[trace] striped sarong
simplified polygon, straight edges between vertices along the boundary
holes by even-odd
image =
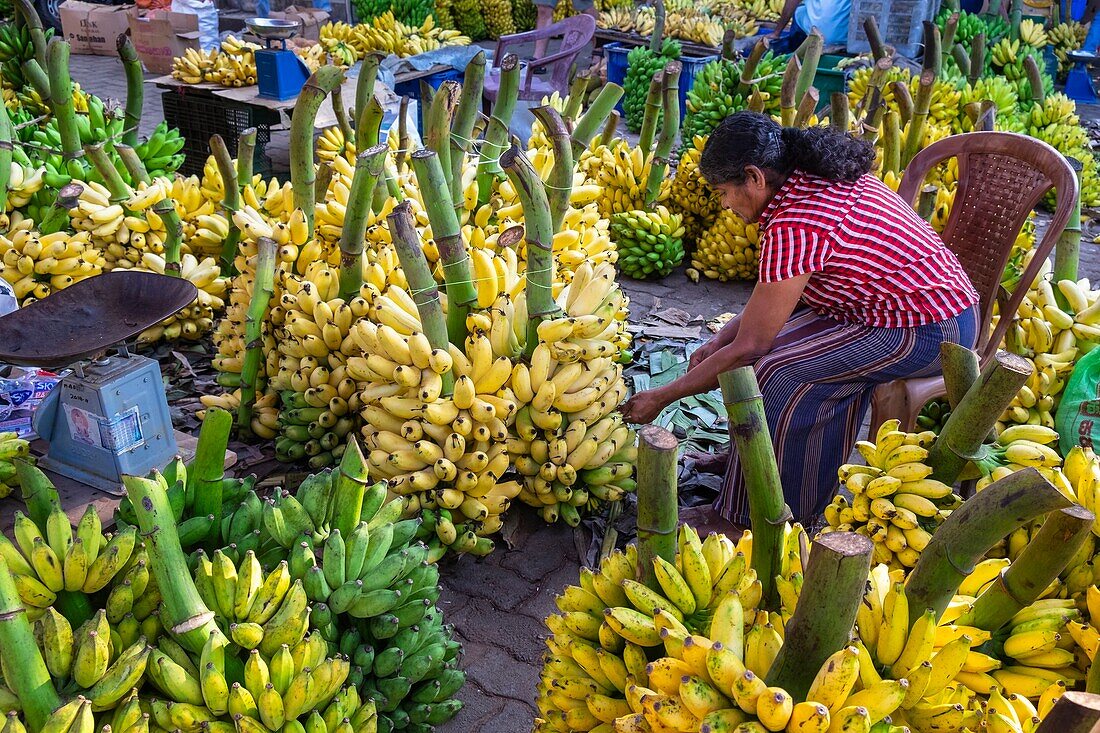
[[[838,489],[838,468],[848,460],[870,406],[874,386],[901,378],[930,376],[940,373],[940,346],[944,341],[974,347],[977,331],[977,309],[973,306],[951,320],[910,328],[879,328],[840,322],[806,309],[797,311],[778,334],[771,351],[754,365],[779,466],[785,498],[796,520],[807,526],[820,514]],[[713,508],[733,523],[749,525],[749,510],[743,477],[736,451],[732,451],[722,490]]]

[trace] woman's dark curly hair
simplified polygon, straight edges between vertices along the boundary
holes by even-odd
[[[739,183],[745,181],[745,168],[752,165],[764,171],[770,185],[777,185],[796,169],[827,179],[851,182],[872,170],[875,158],[874,148],[870,143],[824,127],[804,129],[782,127],[769,117],[755,112],[740,111],[725,118],[711,134],[701,155],[699,167],[708,184]]]

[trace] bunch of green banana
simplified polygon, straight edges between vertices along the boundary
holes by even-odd
[[[75,630],[61,613],[51,607],[36,621],[35,636],[47,668],[56,685],[63,689],[78,693],[88,700],[93,712],[114,710],[135,687],[140,686],[145,676],[151,648],[148,640],[137,625],[109,623],[106,611],[101,610]]]
[[[488,33],[486,22],[482,13],[480,0],[453,0],[451,7],[452,15],[456,29],[474,41],[486,38]]]
[[[648,45],[634,47],[627,55],[627,69],[624,85],[625,94],[622,102],[628,130],[635,132],[640,130],[645,111],[645,103],[653,76],[664,68],[668,61],[679,59],[681,51],[679,42],[665,38],[658,53],[651,51]],[[656,125],[662,124],[660,114]]]
[[[123,527],[110,536],[102,534],[100,518],[94,507],[89,504],[74,533],[67,516],[59,507],[55,507],[42,527],[20,511],[15,512],[14,542],[0,535],[0,552],[13,576],[19,594],[32,618],[37,618],[56,601],[59,593],[95,594],[108,588],[116,578],[130,569],[131,560],[140,556],[140,552],[135,554],[138,536],[134,527]],[[119,599],[119,605],[123,608],[124,601]]]
[[[754,280],[758,277],[759,254],[759,234],[758,223],[748,224],[735,212],[723,209],[719,211],[713,222],[703,233],[697,241],[695,250],[692,254],[691,266],[686,273],[695,282],[701,276],[722,281],[735,280]]]
[[[769,51],[761,57],[751,79],[746,81],[751,85],[747,94],[738,93],[745,64],[743,59],[735,61],[721,59],[705,65],[696,75],[686,98],[686,114],[684,120],[682,134],[685,140],[707,135],[726,117],[735,112],[748,108],[750,99],[755,92],[763,102],[762,112],[775,115],[779,110],[781,79],[788,57],[774,54]]]
[[[30,85],[24,77],[22,65],[34,57],[35,50],[30,31],[26,25],[12,22],[8,22],[0,26],[0,74],[1,86],[8,87],[17,90],[24,89]],[[47,43],[53,34],[53,27],[44,29],[44,35]],[[8,17],[8,13],[1,17]]]
[[[392,4],[391,8],[397,20],[408,25],[420,26],[433,11],[433,4],[432,0],[395,0]]]
[[[135,150],[152,178],[166,176],[170,177],[182,164],[184,158],[180,153],[185,141],[179,133],[178,128],[168,128],[166,121],[161,121],[154,130],[153,134],[146,140],[135,146]]]
[[[513,12],[511,0],[481,0],[481,14],[484,19],[488,38],[494,39],[516,32],[513,20]]]
[[[935,436],[934,432],[908,433],[899,430],[899,420],[888,420],[879,427],[875,442],[861,441],[856,446],[868,465],[846,464],[839,469],[839,480],[853,496],[851,500],[839,493],[824,510],[828,525],[822,532],[854,531],[871,539],[874,544],[874,562],[888,565],[893,569],[915,567],[934,530],[961,501],[949,485],[929,478],[934,469],[924,463]]]
[[[537,19],[537,11],[533,0],[512,0],[512,16],[514,28],[518,32],[523,32],[534,29]],[[437,2],[437,13],[439,6],[439,2]]]
[[[922,432],[926,431],[930,431],[938,435],[951,413],[951,408],[949,403],[944,398],[937,398],[928,402],[922,409],[916,420],[916,425]]]
[[[612,216],[611,232],[619,252],[619,267],[621,272],[634,279],[648,279],[654,277],[665,277],[681,264],[684,254],[682,239],[686,230],[679,214],[673,214],[664,205],[657,205],[654,210],[645,211],[637,210],[617,213]]]
[[[714,532],[703,541],[691,527],[682,524],[677,537],[678,551],[674,563],[658,558],[654,559],[655,588],[637,582],[638,556],[633,545],[604,559],[598,571],[582,568],[579,585],[568,586],[556,600],[560,612],[545,619],[550,634],[539,684],[537,731],[641,730],[649,727],[627,727],[633,715],[645,715],[641,707],[642,687],[659,685],[662,704],[666,707],[658,729],[681,731],[720,730],[700,727],[703,706],[688,711],[677,697],[681,678],[713,688],[718,681],[707,671],[706,652],[711,646],[709,637],[723,640],[743,672],[749,664],[762,677],[781,645],[784,623],[793,614],[801,581],[802,564],[799,546],[801,526],[786,526],[779,586],[784,602],[782,612],[757,612],[761,589],[751,565],[751,533],[747,532],[737,544]],[[732,707],[726,692],[712,694],[700,686],[692,701],[706,694],[713,710]],[[686,715],[675,722],[669,715],[673,708]],[[734,725],[750,720],[743,714]]]

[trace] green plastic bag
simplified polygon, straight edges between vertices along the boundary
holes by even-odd
[[[1060,437],[1059,442],[1060,452],[1066,456],[1074,446],[1079,446],[1100,452],[1100,386],[1100,349],[1094,349],[1079,359],[1063,391],[1063,395],[1055,416],[1055,425]]]

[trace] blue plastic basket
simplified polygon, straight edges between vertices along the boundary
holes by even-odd
[[[718,59],[720,57],[716,54],[702,57],[682,57],[680,61],[682,65],[681,75],[679,81],[679,90],[681,118],[686,114],[686,103],[687,95],[693,85],[695,75],[707,64]],[[623,46],[618,42],[607,43],[602,47],[607,63],[607,82],[624,85],[628,63],[627,55],[632,48]],[[616,108],[622,115],[623,111],[621,99]]]

